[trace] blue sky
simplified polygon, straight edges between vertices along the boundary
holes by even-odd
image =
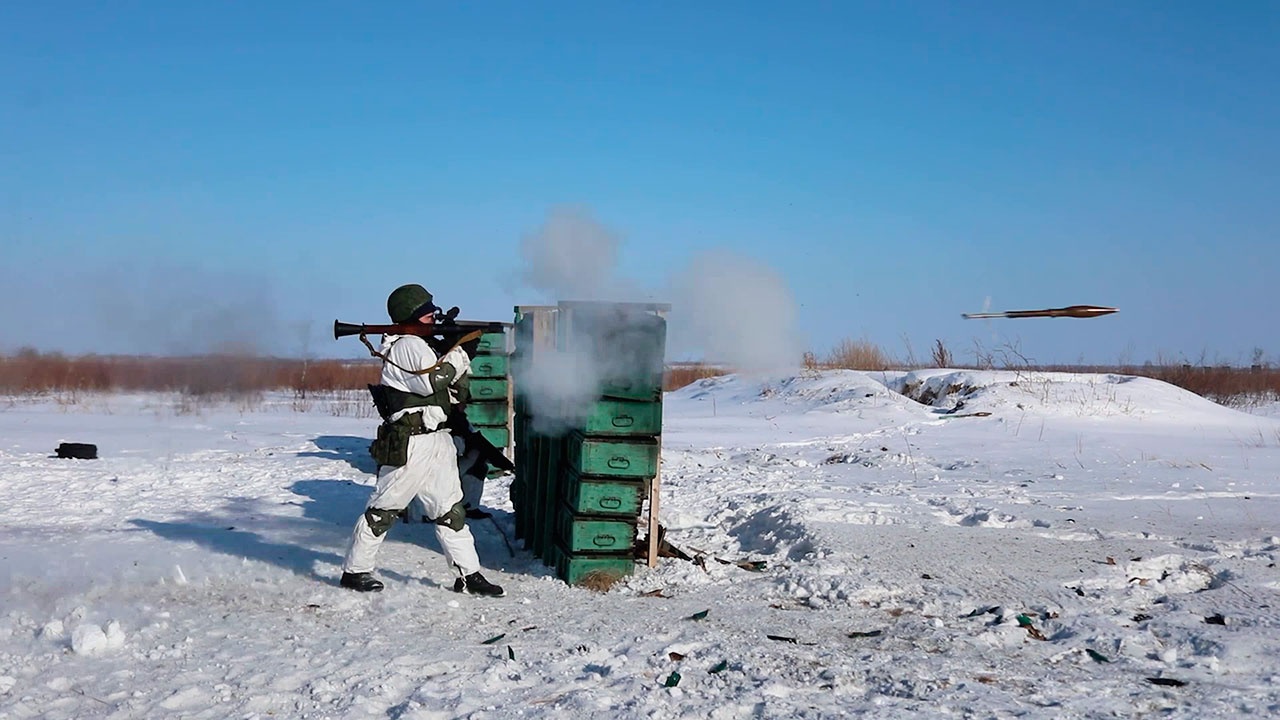
[[[867,338],[902,358],[909,342],[919,359],[941,338],[961,361],[1003,347],[1038,362],[1249,361],[1256,346],[1280,362],[1280,314],[1273,284],[1280,267],[1280,4],[1269,2],[935,2],[204,3],[0,3],[0,300],[7,311],[0,352],[24,346],[68,352],[184,352],[215,336],[252,334],[262,350],[289,355],[360,356],[360,344],[327,335],[332,320],[383,322],[386,293],[403,282],[421,282],[469,318],[509,319],[512,305],[547,301],[519,283],[520,245],[557,207],[580,207],[622,239],[618,273],[661,301],[661,284],[702,251],[727,247],[774,269],[792,289],[804,343],[821,354],[844,338]],[[994,310],[1088,303],[1117,306],[1121,313],[1093,320],[964,321],[959,313],[980,310],[988,297]]]

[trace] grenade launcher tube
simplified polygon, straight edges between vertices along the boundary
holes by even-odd
[[[425,337],[452,337],[465,335],[475,331],[499,333],[506,331],[502,322],[457,320],[433,324],[411,323],[373,325],[346,323],[334,320],[334,335],[335,339],[353,335],[383,335],[387,334],[414,335]]]

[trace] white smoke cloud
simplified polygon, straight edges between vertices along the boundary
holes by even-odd
[[[578,338],[567,337],[562,325],[560,347],[538,351],[535,363],[521,362],[514,368],[519,386],[534,408],[542,432],[555,432],[556,425],[571,426],[587,412],[600,395],[602,384],[620,376],[634,375],[652,364],[660,374],[664,349],[749,371],[797,367],[801,353],[795,330],[796,305],[782,276],[763,264],[725,250],[700,254],[686,267],[671,273],[659,298],[670,304],[664,348],[642,313],[574,307]],[[522,281],[552,302],[571,300],[652,303],[655,293],[643,291],[638,283],[621,275],[618,266],[620,237],[581,209],[552,210],[542,228],[521,240]],[[583,320],[590,314],[590,328],[585,330]]]
[[[778,273],[765,265],[729,251],[719,250],[702,253],[671,279],[669,293],[672,305],[669,339],[670,347],[681,355],[700,354],[707,362],[722,363],[741,371],[764,371],[798,366],[802,352],[795,328],[797,309],[789,288]]]
[[[523,237],[520,249],[524,264],[522,279],[529,286],[554,299],[602,299],[609,294],[612,282],[617,274],[617,260],[620,241],[617,235],[593,219],[589,212],[581,209],[560,208],[552,210],[540,231]]]
[[[580,350],[545,349],[534,357],[522,356],[513,368],[518,388],[531,405],[534,431],[543,434],[558,434],[577,424],[590,410],[591,406],[599,397],[601,379],[596,358]]]

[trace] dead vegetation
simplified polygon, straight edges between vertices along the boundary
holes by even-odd
[[[299,359],[225,355],[175,357],[68,355],[24,349],[12,355],[0,355],[0,395],[55,395],[73,400],[80,393],[166,391],[195,398],[222,397],[241,399],[272,391],[292,391],[297,400],[364,388],[378,381],[379,365],[375,360]],[[1053,372],[1109,373],[1147,377],[1167,382],[1212,400],[1229,405],[1280,399],[1280,370],[1259,362],[1247,368],[1184,364],[1038,365],[1014,348],[975,352],[973,363],[961,363],[940,340],[931,351],[933,367]],[[806,351],[800,361],[807,370],[846,369],[869,371],[916,369],[917,365],[899,362],[870,341],[844,339],[823,357]],[[720,364],[686,362],[668,364],[664,375],[663,390],[675,390],[697,381],[734,372],[731,368]]]
[[[663,384],[664,391],[672,391],[709,377],[714,377],[728,374],[733,371],[723,366],[705,363],[690,362],[672,363],[667,366],[664,373]]]
[[[378,381],[379,365],[370,361],[307,360],[221,355],[182,357],[106,356],[89,355],[77,357],[23,350],[12,356],[0,356],[0,393],[14,395],[65,394],[69,393],[165,391],[200,397],[207,396],[241,397],[273,390],[293,390],[298,396],[352,389],[363,389],[367,383]]]
[[[596,570],[585,574],[575,585],[590,590],[603,593],[609,591],[612,586],[622,579],[622,574],[618,572],[612,572],[600,570]]]
[[[831,368],[876,371],[889,369],[893,364],[885,352],[869,340],[863,339],[854,340],[846,338],[836,345],[820,363],[820,367]]]

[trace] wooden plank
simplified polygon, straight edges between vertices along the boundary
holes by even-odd
[[[659,451],[658,469],[651,483],[649,498],[647,565],[651,568],[655,568],[658,562],[659,544],[659,489],[661,478],[661,454]],[[659,436],[659,449],[661,446],[661,440]]]

